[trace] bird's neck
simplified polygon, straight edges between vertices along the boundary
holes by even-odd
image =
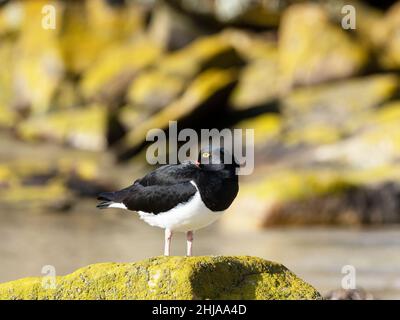
[[[200,174],[196,183],[203,201],[208,208],[213,211],[222,211],[228,208],[236,196],[238,191],[238,178],[236,174],[228,171],[229,170],[224,170],[216,172],[210,171],[205,171]]]

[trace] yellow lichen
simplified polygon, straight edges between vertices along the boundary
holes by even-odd
[[[248,184],[241,189],[244,196],[249,195],[263,199],[268,202],[279,203],[286,201],[297,200],[324,194],[339,192],[345,190],[353,184],[349,181],[338,172],[327,170],[291,170],[289,169],[276,171],[267,176],[268,178]]]
[[[113,8],[108,5],[102,0],[93,0],[82,3],[76,2],[69,2],[65,5],[63,26],[59,41],[66,67],[69,71],[77,73],[85,71],[95,61],[99,54],[109,46],[127,40],[129,36],[140,30],[143,22],[143,14],[139,8]]]
[[[60,49],[58,45],[58,39],[59,29],[46,29],[42,27],[42,22],[43,18],[42,9],[44,6],[48,5],[48,1],[40,0],[35,1],[27,1],[21,2],[24,16],[30,19],[23,19],[20,36],[15,44],[14,53],[18,58],[14,60],[13,71],[13,81],[15,85],[14,89],[18,94],[14,96],[15,104],[22,107],[31,107],[32,112],[36,114],[41,114],[49,110],[51,106],[51,100],[64,74],[64,65]],[[59,2],[53,2],[58,12],[61,10]],[[62,16],[57,18],[58,23],[62,23]]]
[[[131,103],[138,106],[151,109],[164,107],[166,105],[172,102],[173,99],[177,97],[184,87],[184,80],[180,77],[152,70],[144,73],[134,80],[128,91],[128,98]]]
[[[273,114],[266,114],[255,117],[257,118],[242,121],[235,125],[235,128],[248,129],[254,129],[254,141],[256,145],[263,144],[275,139],[278,138],[282,128],[282,120],[281,116]]]
[[[48,114],[30,118],[18,126],[18,132],[24,139],[29,140],[47,139],[66,143],[79,148],[90,150],[102,150],[106,145],[105,135],[106,125],[106,110],[104,106],[98,105],[91,105],[81,109],[77,108],[57,111]]]
[[[285,113],[297,115],[306,114],[314,110],[333,110],[350,113],[363,111],[375,106],[391,97],[397,91],[399,84],[399,78],[393,74],[388,74],[384,75],[375,75],[357,79],[353,79],[331,84],[325,84],[312,87],[307,87],[298,89],[291,92],[283,101]]]
[[[348,36],[340,27],[330,23],[327,13],[323,9],[321,5],[306,3],[291,6],[283,14],[279,32],[279,64],[282,75],[288,84],[295,83],[309,84],[330,79],[348,76],[356,73],[365,64],[367,56],[364,48],[356,41]]]
[[[85,97],[90,97],[102,90],[120,75],[123,74],[136,72],[154,62],[161,55],[161,49],[156,45],[145,39],[140,39],[133,43],[110,45],[107,49],[100,53],[98,58],[94,64],[85,73],[81,83],[81,90]]]
[[[311,123],[303,128],[295,129],[289,131],[283,140],[290,145],[293,144],[305,143],[313,145],[314,144],[318,145],[321,144],[328,144],[333,143],[340,140],[342,137],[341,131],[333,126],[328,125],[319,123]]]
[[[184,79],[189,80],[199,72],[204,64],[211,59],[232,49],[226,38],[221,34],[217,34],[211,36],[199,38],[181,50],[174,52],[160,59],[156,66],[159,71],[167,74],[181,77]]]
[[[56,277],[56,289],[42,287],[42,278],[28,278],[0,284],[0,299],[157,299],[306,299],[321,299],[320,295],[313,287],[306,283],[295,275],[283,265],[254,257],[242,256],[201,256],[197,257],[157,257],[133,263],[104,263],[92,265],[82,268],[69,275]]]
[[[176,100],[167,106],[150,118],[136,126],[124,139],[120,145],[121,148],[134,146],[142,142],[145,138],[148,131],[154,128],[167,128],[169,121],[178,120],[192,111],[198,106],[220,90],[226,87],[236,79],[236,74],[235,70],[208,69],[200,74],[191,82],[186,90],[179,99]]]

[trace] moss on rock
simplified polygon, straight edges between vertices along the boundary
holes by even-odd
[[[381,50],[380,59],[381,64],[386,68],[391,69],[395,68],[398,69],[400,65],[400,22],[400,3],[395,3],[386,14],[384,18],[380,20],[380,25],[378,24],[376,28],[378,47]]]
[[[137,77],[130,86],[128,93],[128,98],[131,104],[144,109],[147,111],[154,111],[158,110],[172,102],[182,91],[185,85],[183,78],[154,70],[143,73]]]
[[[281,72],[285,83],[292,84],[311,84],[346,77],[358,73],[366,63],[367,57],[366,51],[359,41],[351,38],[338,26],[330,22],[327,12],[318,4],[305,3],[294,5],[287,9],[283,15],[279,31],[279,55]]]
[[[201,73],[192,81],[179,99],[174,101],[153,116],[142,122],[127,134],[118,146],[117,149],[121,152],[134,148],[141,144],[144,140],[149,130],[156,128],[164,128],[168,127],[168,122],[174,120],[178,121],[192,112],[213,96],[221,92],[232,84],[237,79],[237,71],[234,69],[208,69]]]
[[[87,71],[82,78],[81,85],[81,90],[85,98],[89,98],[94,97],[101,93],[110,97],[120,90],[124,92],[120,87],[124,89],[129,85],[132,76],[140,70],[152,64],[155,60],[159,58],[162,52],[158,46],[147,39],[143,38],[132,43],[109,45],[105,51],[101,53],[96,61]]]
[[[17,129],[19,136],[28,141],[43,140],[49,140],[67,144],[81,149],[98,151],[105,149],[106,143],[106,139],[105,135],[106,129],[106,108],[100,104],[91,104],[79,109],[79,108],[62,110],[30,118],[20,124]]]
[[[56,278],[55,288],[46,288],[46,278],[32,277],[0,284],[0,299],[157,299],[321,299],[321,295],[310,285],[306,283],[281,264],[264,260],[260,258],[245,256],[200,256],[198,257],[157,257],[133,263],[105,263],[90,265],[65,276],[60,276]]]
[[[337,142],[344,138],[353,134],[365,125],[366,119],[370,113],[374,114],[376,108],[380,105],[394,96],[398,90],[399,82],[399,78],[393,74],[384,74],[352,79],[336,83],[326,84],[310,87],[295,89],[282,100],[282,107],[284,115],[284,122],[283,126],[287,129],[283,141],[291,145],[304,143],[311,145],[329,144]]]

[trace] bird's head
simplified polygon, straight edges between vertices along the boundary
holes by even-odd
[[[234,171],[240,166],[237,162],[232,154],[228,151],[223,148],[213,149],[202,149],[199,153],[197,163],[200,168],[207,171],[218,171],[225,170]]]

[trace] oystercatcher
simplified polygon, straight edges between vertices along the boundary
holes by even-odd
[[[193,231],[207,226],[216,221],[231,204],[237,195],[239,187],[236,171],[239,165],[228,151],[221,148],[207,151],[200,151],[197,161],[189,161],[174,165],[164,165],[137,180],[130,186],[119,191],[100,193],[97,199],[101,201],[96,207],[103,209],[108,208],[120,208],[138,212],[140,218],[150,225],[165,229],[165,240],[164,253],[167,257],[170,253],[170,244],[173,232],[185,232],[187,239],[187,255],[192,256]]]

